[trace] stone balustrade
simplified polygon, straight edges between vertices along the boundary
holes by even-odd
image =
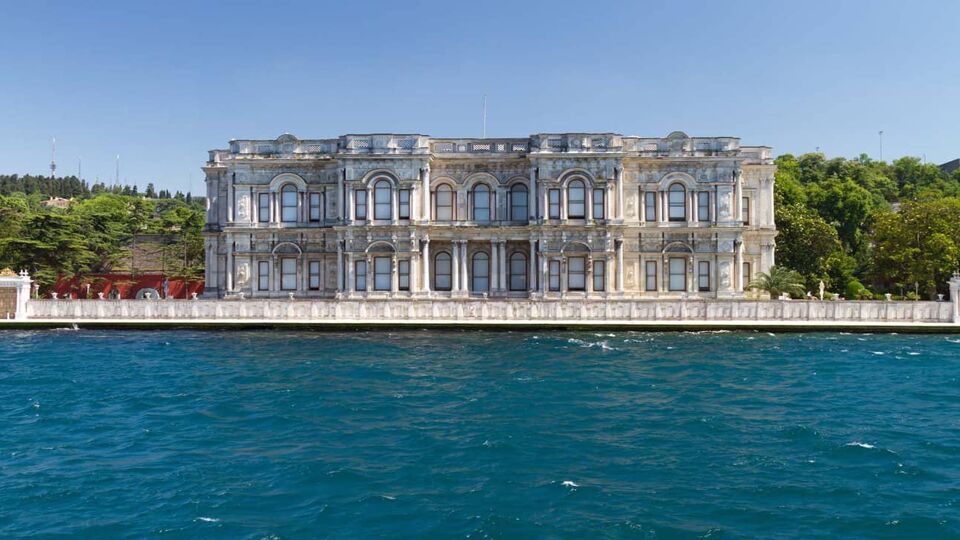
[[[950,324],[958,322],[954,302],[842,301],[837,302],[805,301],[686,300],[564,299],[549,300],[503,299],[444,299],[412,298],[383,300],[372,299],[308,300],[30,300],[27,304],[27,319],[35,321],[121,321],[134,322],[167,321],[215,322],[220,321],[348,322],[353,321],[374,323],[388,321],[433,324],[450,324],[476,322],[513,324],[542,323],[546,326],[571,322],[607,324],[646,322],[704,322],[736,326],[743,322],[770,322],[819,325],[826,323],[851,324]]]

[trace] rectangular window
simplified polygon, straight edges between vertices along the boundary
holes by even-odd
[[[398,219],[410,219],[410,197],[411,191],[408,189],[398,190],[399,207],[398,210]]]
[[[297,258],[283,258],[281,261],[281,290],[290,291],[297,289]]]
[[[376,257],[374,260],[374,290],[379,291],[387,291],[391,290],[391,285],[392,261],[390,257]]]
[[[258,196],[258,222],[265,223],[270,222],[271,213],[270,210],[270,201],[271,197],[270,193],[260,193]]]
[[[703,222],[710,222],[710,196],[709,192],[699,192],[697,195],[698,208],[697,213],[697,220]]]
[[[445,252],[441,252],[436,256],[434,265],[435,281],[435,289],[439,291],[449,291],[452,287],[452,264],[450,255]]]
[[[749,288],[749,284],[751,280],[751,264],[748,262],[742,262],[743,285],[743,289],[746,290]]]
[[[321,202],[321,194],[313,192],[309,194],[309,221],[314,222],[319,222],[321,219],[321,211],[322,207]]]
[[[742,199],[742,221],[744,225],[750,225],[750,201],[749,197],[744,196]]]
[[[561,193],[559,189],[548,189],[549,207],[549,219],[560,219],[561,211],[560,197]]]
[[[706,261],[700,261],[698,264],[698,290],[701,292],[707,292],[711,290],[710,283],[710,262]]]
[[[599,260],[593,262],[593,291],[605,291],[605,261]]]
[[[258,289],[262,291],[268,291],[270,288],[270,262],[266,261],[258,261]]]
[[[319,290],[321,285],[320,272],[320,261],[314,261],[308,261],[308,288],[311,290]]]
[[[657,221],[657,192],[644,192],[644,202],[645,222],[653,222]]]
[[[645,290],[654,292],[658,290],[657,281],[657,261],[646,261],[645,266]]]
[[[360,220],[367,220],[367,192],[364,190],[355,190],[355,219]]]
[[[673,184],[667,192],[668,212],[669,221],[684,221],[687,219],[686,214],[686,191],[678,184]]]
[[[572,257],[568,259],[568,290],[581,291],[585,290],[585,267],[586,259],[582,257]]]
[[[686,287],[686,260],[683,258],[670,258],[668,267],[669,271],[668,290],[671,291],[685,291]]]
[[[398,289],[404,291],[410,291],[410,260],[400,260],[398,263]]]
[[[593,211],[593,219],[605,219],[605,189],[593,189],[593,199],[592,203]]]
[[[367,270],[367,265],[365,260],[355,261],[355,287],[356,291],[365,291],[367,287],[367,282],[366,278]]]
[[[560,272],[561,266],[559,260],[551,260],[549,263],[549,291],[560,291],[561,287]]]
[[[440,186],[435,193],[435,207],[436,219],[439,221],[452,221],[454,214],[454,192],[447,186]]]

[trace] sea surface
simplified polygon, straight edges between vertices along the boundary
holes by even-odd
[[[345,333],[269,331],[66,331],[0,331],[0,537],[165,538],[770,538],[960,538],[960,338],[956,336],[730,333],[400,331]]]

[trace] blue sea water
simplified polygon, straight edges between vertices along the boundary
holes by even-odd
[[[534,333],[426,331],[335,333],[292,332],[94,331],[0,331],[0,537],[175,538],[786,538],[841,537],[940,538],[960,536],[960,342],[956,336],[731,333],[555,332]]]

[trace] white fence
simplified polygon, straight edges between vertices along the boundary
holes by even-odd
[[[716,323],[746,321],[841,323],[958,323],[954,302],[840,301],[659,300],[585,299],[563,300],[432,299],[344,300],[30,300],[25,308],[29,320],[122,321],[214,321],[365,322],[399,321],[445,323],[476,321],[513,323],[534,322],[589,322],[606,323],[650,321],[707,321]]]

